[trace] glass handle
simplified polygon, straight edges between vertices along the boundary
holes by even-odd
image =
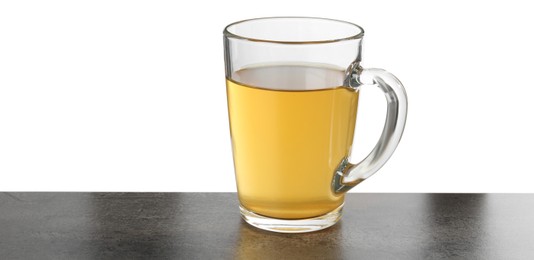
[[[387,114],[383,131],[377,144],[367,157],[357,164],[351,164],[346,158],[341,162],[334,175],[332,183],[333,191],[337,194],[344,193],[372,175],[382,167],[392,155],[400,140],[404,129],[407,113],[407,96],[404,88],[401,82],[392,74],[382,69],[363,69],[360,67],[355,72],[352,79],[358,86],[365,85],[371,85],[379,87],[384,93],[387,101]]]

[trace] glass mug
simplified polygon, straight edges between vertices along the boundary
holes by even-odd
[[[363,29],[357,25],[347,22],[329,19],[304,17],[269,17],[241,21],[228,25],[224,30],[224,48],[228,107],[235,173],[241,214],[246,222],[261,229],[287,233],[298,233],[319,230],[334,225],[340,218],[346,192],[381,168],[393,153],[401,138],[407,114],[407,97],[401,82],[391,74],[381,69],[365,69],[360,66]],[[375,85],[385,92],[387,103],[387,114],[383,131],[376,146],[364,160],[355,164],[349,162],[355,126],[360,86]]]

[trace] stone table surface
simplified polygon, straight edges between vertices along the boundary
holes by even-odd
[[[2,192],[0,196],[0,259],[534,259],[534,194],[402,194],[380,193],[353,193],[347,195],[342,221],[331,228],[314,233],[296,234],[279,234],[260,230],[250,226],[240,219],[236,193],[34,193],[30,192],[14,193]]]

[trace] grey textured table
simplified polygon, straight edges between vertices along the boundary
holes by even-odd
[[[0,259],[534,259],[534,194],[348,194],[343,219],[337,225],[319,232],[303,234],[279,234],[262,231],[247,225],[240,219],[236,194],[232,193],[0,193]]]

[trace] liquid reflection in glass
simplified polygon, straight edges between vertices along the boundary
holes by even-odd
[[[339,245],[343,235],[343,220],[335,225],[327,229],[318,232],[295,234],[286,234],[264,231],[251,226],[242,221],[240,226],[239,224],[238,236],[234,258],[237,259],[347,259]]]

